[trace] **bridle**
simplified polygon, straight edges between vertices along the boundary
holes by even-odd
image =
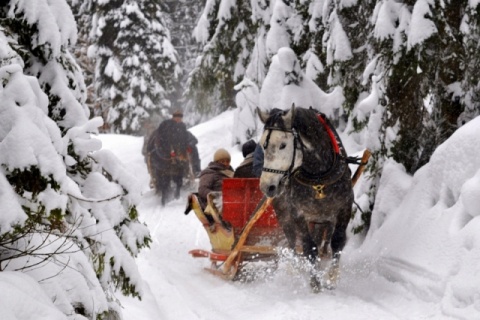
[[[300,145],[302,149],[303,154],[303,143],[300,138],[295,128],[290,129],[285,129],[278,127],[270,127],[266,127],[265,130],[268,130],[267,136],[263,145],[264,151],[268,147],[270,140],[271,133],[274,131],[280,131],[285,133],[289,133],[293,135],[293,144],[294,142],[292,159],[289,168],[286,170],[282,170],[263,167],[261,171],[270,173],[281,174],[283,180],[287,179],[292,174],[294,166],[296,155],[297,150],[297,146]]]

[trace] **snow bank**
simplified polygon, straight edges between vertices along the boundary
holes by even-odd
[[[480,315],[480,214],[480,147],[477,140],[480,135],[480,116],[461,128],[436,150],[429,162],[410,179],[399,166],[386,164],[372,218],[372,227],[366,240],[360,250],[351,253],[358,258],[364,254],[377,261],[376,268],[379,273],[391,281],[403,283],[405,286],[414,287],[420,299],[440,302],[444,313],[453,317],[468,319],[474,314]]]
[[[34,279],[23,273],[19,272],[4,271],[6,272],[0,272],[0,307],[2,320],[16,320],[20,319],[25,320],[63,320],[68,318],[56,308],[40,286]]]

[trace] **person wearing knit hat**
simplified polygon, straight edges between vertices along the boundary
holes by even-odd
[[[234,174],[233,169],[230,165],[231,157],[228,151],[222,148],[217,150],[214,154],[213,161],[209,163],[208,167],[200,173],[199,186],[198,190],[200,205],[201,203],[202,208],[205,208],[207,203],[207,195],[211,192],[215,192],[222,191],[222,185],[223,179],[228,178],[232,178]]]
[[[177,109],[173,112],[172,117],[172,118],[178,122],[181,122],[183,117],[183,111],[181,109]]]
[[[222,148],[219,148],[214,154],[213,162],[218,162],[222,160],[228,160],[229,163],[231,160],[231,159],[230,155],[228,151]]]
[[[253,172],[253,154],[257,145],[257,144],[254,140],[250,140],[246,142],[245,142],[242,147],[242,153],[244,157],[244,161],[236,168],[234,175],[235,178],[254,178],[256,177]]]

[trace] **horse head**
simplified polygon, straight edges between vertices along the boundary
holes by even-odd
[[[269,197],[274,197],[280,195],[284,189],[283,183],[293,170],[301,164],[302,157],[302,153],[299,149],[300,147],[293,123],[295,118],[295,107],[293,104],[291,109],[287,111],[283,111],[275,109],[270,112],[262,112],[257,107],[257,112],[261,120],[265,125],[263,134],[259,142],[263,149],[264,155],[264,162],[262,172],[260,179],[260,188],[263,193]]]

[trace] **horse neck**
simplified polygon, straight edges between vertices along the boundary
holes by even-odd
[[[301,167],[302,171],[314,176],[327,173],[332,167],[334,163],[334,158],[335,156],[330,138],[323,126],[319,126],[317,134],[313,137],[305,142],[306,145],[303,150],[303,154]]]

